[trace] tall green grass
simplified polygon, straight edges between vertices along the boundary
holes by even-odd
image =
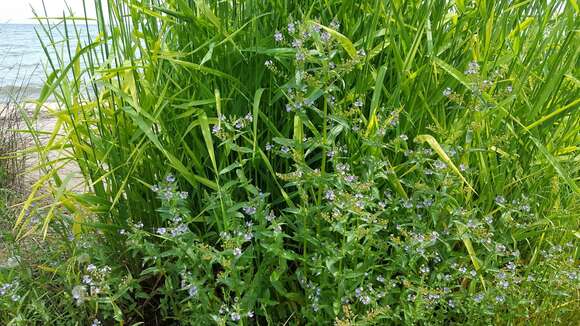
[[[293,17],[341,22],[345,45],[365,48],[369,53],[362,69],[345,77],[344,84],[354,94],[370,97],[380,66],[385,70],[380,86],[381,105],[401,109],[400,132],[412,135],[431,133],[441,140],[475,150],[461,159],[481,172],[471,182],[478,188],[478,196],[468,199],[478,205],[487,206],[497,194],[508,193],[523,183],[549,197],[544,208],[549,210],[556,199],[568,207],[578,190],[576,182],[578,133],[576,78],[578,55],[577,13],[573,4],[555,1],[548,4],[537,2],[512,4],[508,2],[449,3],[444,1],[383,3],[379,1],[349,2],[290,1],[223,3],[214,6],[200,2],[172,1],[126,1],[104,4],[97,0],[99,35],[88,35],[81,48],[65,47],[88,25],[66,18],[56,24],[40,18],[41,33],[47,33],[55,43],[44,44],[50,54],[50,67],[53,71],[37,105],[40,110],[49,96],[54,95],[59,106],[60,132],[70,154],[63,160],[75,160],[95,194],[78,198],[95,201],[103,214],[112,224],[123,225],[129,216],[141,216],[149,224],[156,224],[155,218],[147,216],[156,203],[145,190],[171,168],[179,173],[195,196],[205,188],[215,190],[218,186],[216,172],[236,162],[236,157],[205,145],[203,127],[216,122],[218,112],[242,115],[258,101],[257,136],[262,139],[291,134],[293,126],[284,111],[280,88],[286,83],[264,69],[264,60],[280,60],[282,64],[293,53],[288,48],[275,48],[272,31],[283,26]],[[446,88],[471,89],[500,67],[507,75],[494,88],[513,86],[513,93],[500,102],[483,93],[473,100],[477,110],[449,107],[442,91]],[[281,192],[267,166],[278,172],[287,168],[284,162],[265,162],[262,155],[253,155],[254,159],[246,166],[265,191]],[[461,71],[473,60],[482,62],[480,80],[468,78]],[[57,179],[56,168],[62,163],[46,162],[47,175]],[[38,149],[44,154],[62,143],[55,143]],[[56,40],[65,39],[64,51]],[[195,209],[203,209],[203,204],[196,200]],[[391,157],[395,166],[403,158]]]
[[[455,181],[451,189],[452,207],[465,209],[480,220],[487,215],[516,218],[517,214],[503,212],[497,205],[500,198],[527,198],[533,203],[531,222],[511,233],[511,241],[533,265],[545,243],[562,243],[578,237],[567,231],[578,228],[579,116],[578,77],[578,7],[575,1],[284,1],[224,1],[218,2],[175,0],[107,1],[96,0],[98,35],[91,30],[88,20],[65,17],[57,23],[39,16],[40,29],[52,42],[44,44],[51,72],[36,107],[39,113],[53,96],[59,109],[52,112],[59,120],[48,144],[38,142],[34,149],[43,159],[38,166],[46,175],[34,185],[14,228],[24,236],[27,214],[44,186],[52,190],[55,199],[46,209],[42,230],[46,235],[52,222],[68,222],[74,237],[96,229],[104,235],[106,247],[118,251],[132,273],[139,273],[140,257],[130,256],[120,232],[139,222],[152,231],[167,224],[162,213],[156,213],[162,202],[150,189],[171,172],[176,175],[179,187],[190,194],[186,206],[196,221],[195,234],[215,244],[220,233],[231,231],[238,217],[231,209],[255,192],[270,194],[272,208],[300,218],[292,226],[293,238],[283,245],[290,254],[286,261],[300,265],[317,251],[316,239],[324,233],[324,222],[312,220],[317,213],[311,205],[323,206],[336,167],[327,158],[335,143],[350,149],[345,161],[371,181],[378,177],[377,191],[391,190],[401,200],[412,198],[424,182],[407,179],[421,169],[406,157],[405,150],[423,144],[448,166]],[[340,75],[318,73],[325,60],[309,53],[305,64],[299,63],[285,33],[285,43],[276,43],[273,33],[294,20],[320,25],[336,42],[335,59],[346,66]],[[306,300],[291,277],[276,283],[277,273],[291,273],[291,269],[265,270],[255,261],[256,273],[273,282],[265,287],[275,293],[282,306],[262,315],[268,322],[288,320]],[[318,101],[314,113],[287,113],[288,87],[296,87],[296,71],[303,69],[322,79],[318,85],[325,85],[335,77],[337,105],[331,107],[326,89],[310,88],[305,96]],[[488,261],[469,237],[458,232],[459,243],[452,250],[467,255],[475,271],[498,262]],[[211,128],[227,124],[219,116],[240,118],[251,112],[246,131],[232,138],[214,136]],[[61,166],[70,160],[79,166],[89,191],[81,194],[70,190],[70,178],[58,173]],[[322,178],[314,183],[287,182],[289,173],[298,169],[318,169]],[[384,112],[395,111],[398,122],[385,138],[372,136],[386,123]],[[266,151],[266,143],[294,148],[290,157]],[[364,104],[360,112],[344,113],[359,98]],[[341,128],[356,125],[365,132],[343,132]],[[392,142],[405,134],[410,142]],[[61,154],[54,160],[48,153],[57,150]],[[79,47],[70,45],[83,34]],[[259,257],[268,255],[266,250],[258,248]],[[367,162],[380,159],[380,168]],[[458,157],[449,150],[460,148]],[[264,67],[268,59],[275,68]],[[478,62],[470,73],[470,62]]]

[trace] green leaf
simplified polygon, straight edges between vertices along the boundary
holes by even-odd
[[[218,171],[216,160],[212,136],[209,126],[208,119],[205,113],[201,113],[199,117],[200,126],[207,150],[213,167],[216,174],[219,174]]]
[[[256,91],[254,98],[253,107],[253,157],[255,157],[255,154],[257,146],[257,139],[258,131],[257,133],[259,114],[260,109],[259,111],[260,100],[264,91],[264,88],[261,88]]]
[[[340,43],[343,48],[351,58],[355,58],[358,57],[356,49],[352,42],[344,35],[333,29],[313,21],[310,21],[310,23],[317,25],[324,29],[326,31]]]
[[[477,194],[475,190],[462,174],[442,148],[435,138],[430,135],[424,134],[426,135],[419,135],[415,138],[415,142],[426,142],[438,155],[453,171],[457,175],[458,175],[463,182],[468,186],[470,190]]]
[[[442,68],[462,84],[469,89],[471,89],[471,84],[464,74],[459,71],[450,65],[440,59],[436,57],[432,59],[434,63]]]

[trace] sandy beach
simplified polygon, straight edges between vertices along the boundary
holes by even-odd
[[[65,163],[65,158],[70,156],[70,151],[55,148],[48,150],[45,147],[48,143],[57,125],[57,118],[50,112],[55,112],[58,108],[56,103],[46,103],[34,118],[35,105],[30,103],[21,105],[18,111],[18,116],[11,110],[4,110],[5,115],[0,115],[0,119],[11,119],[10,125],[15,129],[13,139],[19,143],[18,147],[19,151],[18,158],[23,169],[22,174],[22,185],[24,193],[28,193],[36,182],[48,173],[52,169],[58,167],[58,174],[63,180],[70,175],[70,179],[67,185],[67,189],[77,191],[81,191],[85,190],[81,173],[77,165],[72,162]],[[58,143],[63,131],[61,127],[52,143]],[[26,123],[24,117],[28,117],[29,124]],[[36,132],[32,133],[29,129],[30,126]]]

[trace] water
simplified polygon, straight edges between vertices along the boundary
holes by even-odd
[[[46,56],[35,30],[38,30],[40,36],[45,43],[48,43],[48,38],[39,25],[27,24],[0,24],[0,102],[9,97],[14,97],[17,93],[19,98],[37,98],[46,78],[46,69],[47,63]],[[64,28],[60,27],[54,28],[54,33],[55,41],[60,44],[56,46],[61,49],[64,45]],[[96,36],[96,26],[90,26],[90,33]],[[76,42],[71,41],[73,52],[76,46]],[[81,37],[86,36],[86,31],[82,29]]]

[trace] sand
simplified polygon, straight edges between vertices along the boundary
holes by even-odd
[[[25,169],[23,177],[24,190],[29,192],[34,184],[54,168],[63,165],[64,161],[55,161],[57,160],[71,156],[70,150],[53,149],[48,152],[44,161],[40,157],[34,139],[31,133],[27,131],[28,127],[23,119],[19,123],[21,132],[19,134],[26,153],[24,157],[24,167]],[[54,103],[49,103],[41,110],[36,118],[32,121],[32,126],[35,130],[40,132],[38,138],[41,147],[47,144],[56,126],[57,119],[49,111],[56,110],[58,106]],[[80,170],[75,162],[69,162],[58,169],[58,174],[63,180],[71,175],[66,187],[70,191],[81,192],[87,190],[86,186]],[[34,105],[28,103],[22,113],[32,118],[34,110]],[[53,162],[40,169],[39,164]],[[62,137],[62,127],[56,139]]]

